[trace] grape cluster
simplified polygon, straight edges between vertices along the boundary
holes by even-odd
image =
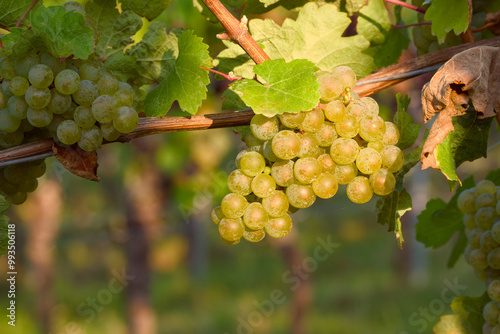
[[[377,102],[369,97],[360,98],[351,90],[356,82],[355,73],[348,67],[342,66],[318,77],[322,104],[308,111],[296,113],[284,113],[270,118],[259,114],[251,118],[250,131],[243,139],[249,149],[241,151],[236,158],[236,169],[229,176],[227,182],[230,193],[223,198],[221,205],[212,211],[212,220],[218,227],[222,239],[229,244],[237,244],[241,238],[253,242],[261,241],[267,234],[275,238],[281,238],[288,234],[292,227],[292,218],[288,215],[300,209],[310,207],[318,197],[325,199],[333,197],[337,192],[339,185],[347,185],[347,196],[355,203],[367,203],[375,193],[380,196],[388,195],[394,190],[396,182],[394,174],[403,166],[404,158],[402,151],[396,145],[399,139],[399,131],[393,123],[386,122],[378,115],[379,109]]]
[[[465,190],[459,196],[457,200],[457,206],[464,213],[463,220],[465,227],[465,232],[468,238],[468,245],[464,253],[465,260],[473,267],[477,276],[485,282],[488,295],[491,300],[483,309],[483,316],[486,322],[483,328],[483,334],[500,334],[500,187],[495,186],[493,182],[487,180],[483,180],[477,184],[475,188]]]
[[[84,61],[75,59],[68,59],[62,62],[47,52],[32,52],[19,59],[1,58],[0,65],[1,88],[0,93],[0,150],[38,140],[52,137],[59,145],[71,145],[76,144],[85,151],[94,151],[102,144],[103,140],[114,141],[123,133],[129,133],[137,127],[139,117],[134,107],[134,89],[105,68],[99,60]],[[26,192],[34,190],[36,178],[40,176],[38,171],[43,164],[39,162],[14,166],[0,169],[0,191],[17,204],[22,203],[26,197]],[[22,181],[22,171],[29,170],[33,167],[37,170],[32,173],[26,172],[26,180]]]

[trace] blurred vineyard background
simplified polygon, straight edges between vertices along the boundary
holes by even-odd
[[[446,200],[450,197],[446,180],[439,172],[414,170],[408,178],[407,188],[414,198],[414,210],[403,217],[405,241],[403,250],[399,250],[393,235],[377,224],[374,215],[375,198],[366,205],[353,205],[345,195],[345,186],[332,200],[318,200],[314,207],[293,214],[294,226],[291,234],[282,240],[265,240],[258,244],[241,243],[235,246],[226,246],[219,238],[216,227],[210,220],[210,212],[227,192],[225,181],[237,152],[243,148],[239,136],[229,129],[158,135],[124,144],[106,145],[99,150],[101,184],[86,181],[68,173],[55,159],[48,159],[48,172],[41,181],[39,188],[23,205],[10,210],[9,215],[17,227],[17,319],[15,328],[8,326],[4,314],[0,323],[0,333],[59,334],[93,333],[173,334],[194,333],[429,333],[439,316],[452,312],[442,294],[448,283],[456,281],[463,287],[461,294],[475,296],[481,294],[481,284],[461,257],[454,269],[445,269],[452,245],[436,250],[425,249],[413,239],[416,216],[430,198],[440,197]],[[207,22],[188,1],[177,0],[158,18],[171,26],[192,29],[199,36],[210,36],[204,42],[210,45],[213,57],[223,46],[214,36],[222,31],[221,25]],[[389,120],[396,109],[394,96],[398,91],[411,97],[410,113],[421,123],[420,86],[429,79],[428,75],[408,81],[375,96]],[[494,147],[487,158],[461,166],[462,176],[474,172],[479,180],[491,169],[500,166],[500,149]],[[221,95],[226,83],[213,80],[201,113],[215,113],[221,110]],[[302,266],[312,261],[319,238],[339,244],[335,251],[322,261],[315,259],[317,266],[307,272]],[[275,290],[282,291],[280,303],[274,304],[272,311],[258,318],[259,307],[271,299]],[[0,301],[6,300],[6,256],[0,258]],[[266,15],[279,23],[290,13],[277,9]],[[408,49],[402,58],[410,58],[416,55],[416,50]],[[302,268],[301,274],[294,274],[293,268]],[[169,115],[181,114],[174,107]],[[2,301],[2,315],[8,306]]]

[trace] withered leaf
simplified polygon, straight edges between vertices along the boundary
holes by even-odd
[[[64,168],[65,168],[72,173],[78,176],[88,180],[99,182],[101,181],[97,174],[98,162],[97,151],[88,152],[83,150],[76,144],[71,146],[65,147],[60,146],[54,142],[53,149],[53,154],[56,159],[60,161]]]
[[[422,169],[430,167],[440,169],[435,154],[436,147],[441,143],[454,128],[451,117],[463,115],[467,112],[469,99],[476,110],[478,119],[495,116],[495,110],[500,111],[500,49],[495,47],[482,46],[469,49],[456,55],[443,65],[428,83],[422,88],[422,103],[425,123],[437,113],[440,113],[434,123],[422,152]]]

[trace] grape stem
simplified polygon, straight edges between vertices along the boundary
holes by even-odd
[[[248,20],[244,15],[240,22],[229,12],[219,0],[203,0],[203,2],[206,6],[221,23],[226,31],[225,33],[217,35],[218,38],[231,40],[239,44],[250,57],[254,60],[257,65],[270,58],[253,38],[248,31],[247,24]]]
[[[421,13],[425,13],[427,11],[414,5],[409,4],[399,0],[385,0],[383,1],[391,3],[405,7]]]
[[[34,0],[23,14],[16,23],[15,27],[20,27],[21,23],[29,12],[34,6],[37,2],[39,0]]]
[[[232,71],[228,74],[212,69],[201,66],[199,66],[203,69],[214,73],[222,76],[227,80],[231,81],[238,80],[242,79],[242,77],[236,76]]]
[[[367,96],[415,76],[435,69],[437,65],[442,65],[453,56],[472,47],[481,46],[489,46],[500,47],[500,36],[489,39],[457,46],[438,51],[412,59],[406,62],[389,66],[360,80],[354,89],[360,96]],[[241,126],[248,125],[254,115],[252,109],[232,112],[184,117],[164,117],[160,118],[146,117],[140,118],[138,127],[131,133],[121,135],[116,142],[127,142],[133,139],[154,134],[182,131],[188,131]],[[0,163],[16,161],[21,158],[30,157],[42,154],[52,154],[53,139],[48,139],[14,147],[0,151]]]

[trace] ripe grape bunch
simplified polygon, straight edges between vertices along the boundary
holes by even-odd
[[[465,190],[459,196],[457,200],[457,206],[464,213],[463,220],[465,227],[465,232],[468,238],[468,245],[464,253],[465,260],[473,267],[478,278],[485,282],[488,295],[491,300],[483,309],[483,316],[486,322],[483,327],[483,334],[500,334],[500,298],[500,187],[498,187],[492,182],[488,180],[483,180],[477,184],[475,188]]]
[[[404,158],[402,151],[396,145],[399,139],[399,131],[393,123],[384,121],[380,116],[377,102],[369,97],[360,98],[352,90],[356,82],[355,73],[348,67],[342,66],[318,77],[322,104],[312,110],[296,113],[285,113],[271,117],[258,114],[251,119],[250,132],[243,138],[248,148],[236,156],[236,169],[228,177],[227,184],[231,192],[223,198],[221,205],[212,211],[211,218],[218,227],[223,241],[229,244],[237,244],[242,238],[251,242],[259,242],[267,234],[274,238],[285,237],[293,227],[290,214],[312,205],[318,197],[325,199],[333,197],[337,192],[339,185],[347,185],[347,196],[355,203],[367,203],[374,194],[385,197],[394,190],[396,182],[394,174],[403,166]]]
[[[1,87],[0,92],[0,150],[46,138],[53,138],[60,145],[71,145],[76,144],[85,151],[94,151],[102,144],[103,140],[114,141],[123,133],[129,133],[137,127],[139,118],[134,106],[134,91],[131,87],[105,68],[99,60],[68,59],[63,62],[46,52],[38,53],[34,51],[19,59],[1,58],[0,63]],[[45,169],[44,161],[38,161],[0,168],[0,194],[5,195],[13,204],[21,204],[26,198],[27,193],[35,190],[37,186],[36,178],[42,176]]]

